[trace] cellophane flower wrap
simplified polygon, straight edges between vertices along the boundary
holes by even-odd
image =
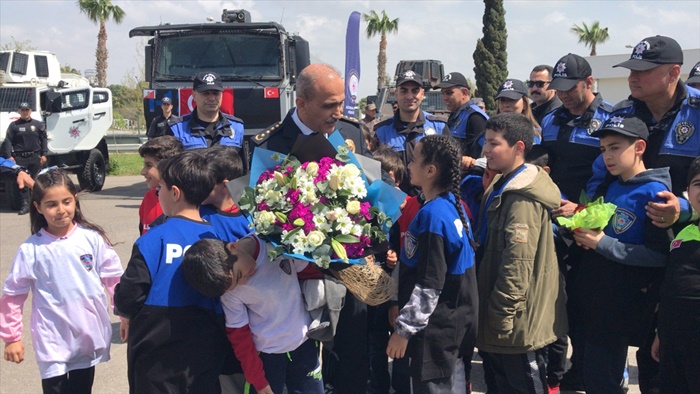
[[[600,197],[593,202],[589,204],[584,208],[573,215],[569,217],[557,217],[558,224],[573,230],[580,228],[589,229],[602,229],[606,227],[617,208],[615,204],[604,202],[603,197]]]
[[[251,185],[245,188],[238,205],[247,214],[257,234],[263,236],[275,246],[270,252],[270,261],[281,254],[314,262],[320,267],[327,268],[332,261],[363,265],[365,253],[368,249],[386,242],[385,230],[391,227],[392,219],[368,200],[368,185],[359,166],[350,161],[346,150],[341,149],[335,157],[323,157],[316,161],[301,162],[294,157],[273,153],[270,157],[277,165],[262,172],[256,180],[251,178]],[[256,149],[255,154],[269,152]]]

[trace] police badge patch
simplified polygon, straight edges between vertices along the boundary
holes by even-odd
[[[425,135],[434,135],[436,134],[436,130],[433,128],[428,128],[424,130]]]
[[[617,208],[614,215],[613,220],[613,229],[616,234],[620,234],[626,231],[633,225],[636,220],[636,217],[633,212],[623,208]]]
[[[676,239],[671,242],[670,250],[672,251],[673,250],[681,247],[683,240],[681,239]]]
[[[601,126],[602,125],[602,121],[599,119],[598,119],[595,118],[590,121],[588,129],[588,134],[590,135],[594,132],[598,130]]]
[[[411,232],[407,232],[405,233],[404,242],[404,249],[406,254],[408,258],[413,258],[417,248],[417,238],[410,233]]]
[[[690,122],[686,121],[682,121],[677,124],[675,128],[675,139],[678,144],[684,144],[693,134],[695,130],[695,126]]]
[[[284,259],[280,261],[279,266],[287,275],[291,275],[291,264],[289,260],[288,259]]]
[[[80,260],[84,267],[88,272],[92,270],[93,266],[93,256],[90,254],[80,255]]]
[[[36,128],[33,124],[32,126],[31,124],[30,129],[32,132],[36,131]]]

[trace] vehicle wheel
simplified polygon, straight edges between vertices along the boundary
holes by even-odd
[[[100,191],[103,187],[106,175],[106,164],[102,153],[97,149],[93,149],[90,154],[82,170],[78,172],[78,178],[81,190],[94,191],[92,192]]]

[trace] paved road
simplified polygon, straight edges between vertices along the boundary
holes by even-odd
[[[104,189],[97,193],[80,195],[81,206],[87,218],[104,227],[113,243],[124,265],[128,262],[132,246],[138,235],[138,208],[147,188],[141,176],[107,177]],[[28,329],[31,306],[29,300],[25,304],[24,325],[25,361],[17,366],[0,359],[0,393],[4,394],[41,393],[40,380]],[[30,235],[29,224],[29,216],[19,216],[14,212],[9,211],[5,196],[0,196],[0,280],[4,281],[8,274],[17,248]],[[111,351],[112,361],[97,365],[95,382],[93,393],[128,393],[128,386],[126,376],[126,345],[121,343],[118,337],[118,318],[112,317],[114,332]],[[480,361],[475,359],[473,369],[474,393],[482,393],[486,390],[482,380]],[[634,394],[639,392],[636,382],[637,369],[632,350],[630,356],[631,387],[629,392]]]

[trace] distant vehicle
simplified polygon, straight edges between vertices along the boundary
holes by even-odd
[[[402,60],[397,65],[393,80],[384,87],[381,88],[377,98],[376,104],[383,116],[392,116],[391,104],[395,100],[394,96],[395,84],[400,75],[410,70],[422,76],[425,93],[421,108],[425,111],[435,114],[449,114],[442,100],[440,91],[431,89],[444,78],[444,68],[442,62],[438,60]]]
[[[32,117],[44,123],[48,134],[48,145],[47,166],[55,165],[77,174],[81,189],[95,191],[101,190],[104,184],[109,156],[105,137],[113,122],[112,103],[112,95],[109,89],[92,87],[89,80],[76,74],[61,74],[60,64],[55,54],[45,51],[0,51],[0,143],[4,140],[9,124],[19,118],[18,108],[20,103],[28,102],[32,109]],[[12,199],[13,205],[18,203]]]
[[[149,89],[144,91],[144,111],[147,124],[161,112],[160,100],[166,96],[173,100],[175,113],[181,116],[191,113],[194,108],[192,97],[192,80],[195,74],[202,71],[213,71],[219,73],[225,88],[221,111],[244,120],[246,140],[245,150],[249,151],[249,138],[283,118],[295,104],[295,84],[299,72],[310,63],[308,42],[299,36],[288,32],[276,22],[251,23],[250,12],[243,10],[224,10],[220,22],[149,26],[135,28],[130,31],[130,37],[139,36],[152,37],[145,48],[145,68]]]

